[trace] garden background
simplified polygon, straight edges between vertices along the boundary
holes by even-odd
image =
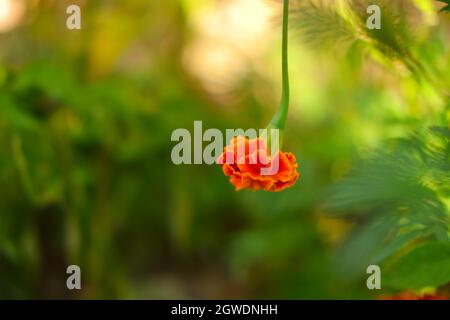
[[[446,3],[431,0],[387,1],[340,0],[332,1],[291,0],[289,48],[291,87],[291,106],[282,147],[296,154],[301,177],[293,188],[277,193],[234,191],[218,165],[174,165],[171,160],[171,132],[179,127],[193,130],[193,121],[202,119],[204,128],[260,128],[266,125],[277,108],[281,87],[281,1],[273,0],[83,0],[0,0],[0,298],[128,298],[151,299],[218,298],[371,299],[407,291],[448,293],[450,278],[450,126],[450,12],[440,11]],[[66,289],[66,267],[73,264],[82,267],[82,291]],[[381,290],[366,289],[366,267],[373,264],[382,266]],[[381,30],[366,29],[367,5],[376,3],[382,8]],[[66,29],[66,8],[72,3],[81,7],[82,30]]]

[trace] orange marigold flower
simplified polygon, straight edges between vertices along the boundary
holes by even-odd
[[[250,140],[241,136],[237,136],[232,139],[229,145],[224,148],[224,152],[217,158],[217,163],[222,165],[223,171],[225,175],[230,177],[230,181],[235,187],[237,191],[244,189],[263,190],[273,192],[277,192],[293,186],[297,180],[299,176],[297,169],[298,165],[295,157],[292,153],[279,151],[272,157],[265,141],[260,138]]]
[[[409,291],[406,291],[396,295],[385,295],[380,297],[380,300],[448,300],[449,298],[443,295],[439,294],[429,294],[419,295],[413,292]]]

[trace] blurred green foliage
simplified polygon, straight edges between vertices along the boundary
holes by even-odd
[[[271,21],[276,37],[264,37],[266,52],[256,61],[244,56],[244,66],[227,67],[228,72],[241,68],[238,76],[218,86],[219,80],[208,83],[192,71],[185,52],[202,36],[195,27],[200,11],[218,4],[214,1],[67,1],[28,1],[22,24],[0,36],[0,298],[371,298],[394,290],[442,288],[450,281],[449,242],[450,181],[449,158],[450,16],[433,0],[373,1],[382,7],[382,30],[365,30],[367,1],[293,1],[290,60],[292,103],[283,146],[298,155],[301,177],[294,188],[275,194],[247,191],[235,192],[217,166],[174,166],[170,160],[171,132],[177,128],[193,129],[193,120],[202,120],[205,128],[264,128],[276,109],[278,96],[279,25]],[[65,8],[74,2],[82,6],[83,28],[79,32],[65,29]],[[81,266],[83,290],[75,293],[66,289],[66,266],[73,264]],[[366,290],[366,267],[371,264],[382,265],[382,291]],[[281,3],[261,0],[279,14]],[[212,46],[225,46],[218,39]]]

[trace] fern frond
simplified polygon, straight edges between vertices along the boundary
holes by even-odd
[[[423,66],[412,54],[410,49],[413,45],[411,33],[405,10],[401,5],[382,0],[373,1],[369,2],[365,0],[344,0],[329,2],[321,0],[299,0],[298,4],[292,13],[294,23],[302,33],[304,41],[317,47],[327,48],[331,46],[342,47],[346,44],[359,40],[364,44],[366,48],[372,50],[387,61],[394,62],[400,62],[415,75],[419,78],[421,77],[429,78]],[[368,17],[366,10],[369,4],[376,4],[380,6],[382,14],[382,29],[367,29],[366,21]]]
[[[450,228],[450,209],[447,204],[450,199],[450,163],[449,158],[450,145],[446,128],[433,129],[430,133],[413,135],[396,141],[391,151],[379,150],[367,160],[363,161],[344,179],[336,186],[327,206],[332,212],[342,215],[359,215],[356,230],[343,247],[340,254],[342,266],[347,272],[358,274],[363,266],[369,263],[379,263],[395,254],[410,242],[431,238],[448,241]]]
[[[450,0],[439,0],[437,1],[447,4],[439,11],[442,12],[450,12]]]
[[[356,40],[355,33],[351,25],[337,12],[335,3],[332,3],[321,0],[317,1],[311,0],[306,1],[300,1],[291,11],[294,24],[301,32],[305,41],[310,44],[317,46],[324,46],[335,45],[337,42],[344,43]]]
[[[449,159],[450,143],[448,138],[435,133],[436,128],[430,133],[421,135],[417,134],[404,139],[396,140],[393,152],[379,151],[360,164],[344,179],[335,187],[333,195],[330,199],[328,208],[346,214],[352,213],[366,214],[370,212],[377,212],[382,216],[386,213],[399,221],[403,221],[411,225],[420,225],[429,230],[448,230],[450,226],[450,213],[447,204],[450,198],[450,163]]]

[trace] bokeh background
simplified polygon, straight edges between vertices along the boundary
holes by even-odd
[[[410,290],[417,292],[449,292],[450,273],[449,215],[450,209],[450,126],[450,13],[442,10],[444,3],[430,0],[396,1],[370,1],[382,7],[382,30],[367,30],[366,0],[291,1],[290,40],[291,107],[283,147],[296,154],[302,175],[294,188],[278,193],[234,191],[218,166],[171,164],[171,131],[178,128],[193,130],[193,120],[203,120],[203,128],[264,128],[277,108],[281,87],[281,0],[0,0],[0,299],[28,298],[119,298],[158,299],[210,298],[369,299]],[[66,266],[76,264],[82,269],[82,291],[66,289]],[[368,291],[366,269],[371,263],[382,266],[382,290]],[[66,8],[72,3],[81,7],[82,30],[66,29]]]

